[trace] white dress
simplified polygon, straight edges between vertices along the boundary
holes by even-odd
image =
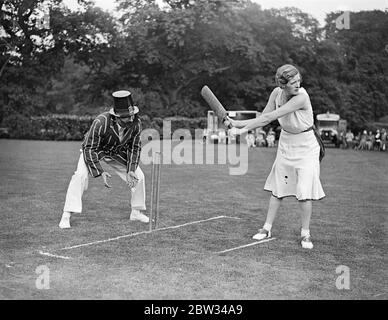
[[[276,158],[265,184],[264,189],[271,192],[274,197],[281,198],[291,196],[295,196],[297,200],[319,200],[326,197],[320,181],[320,169],[319,156],[320,148],[313,131],[301,132],[313,126],[313,113],[310,98],[309,100],[305,109],[300,109],[292,113],[286,115],[278,119],[282,129],[280,136]],[[282,89],[277,87],[277,96],[275,100],[276,109],[281,107],[280,100]],[[300,94],[308,95],[304,88],[300,88]]]

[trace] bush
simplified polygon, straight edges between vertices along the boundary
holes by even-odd
[[[195,129],[202,129],[206,128],[207,124],[207,118],[194,118],[178,117],[173,117],[161,118],[157,117],[153,118],[147,126],[143,121],[143,129],[151,128],[157,130],[163,139],[163,121],[171,121],[171,135],[178,129],[188,129],[192,137],[195,137]]]
[[[82,140],[85,134],[89,129],[95,117],[91,116],[61,115],[56,114],[45,116],[33,117],[29,118],[18,114],[14,114],[5,118],[1,125],[9,129],[9,134],[11,139],[59,140],[73,140],[77,141]],[[171,133],[178,129],[189,129],[192,136],[194,137],[195,129],[205,128],[207,123],[207,118],[201,118],[171,117],[165,119],[157,117],[152,119],[146,115],[141,116],[143,130],[151,128],[157,130],[162,138],[163,132],[163,120],[171,121]]]
[[[171,121],[171,133],[172,133],[178,129],[186,129],[190,130],[191,136],[194,137],[195,135],[195,129],[202,129],[206,128],[207,124],[207,119],[205,118],[197,118],[175,117],[170,117],[163,120],[166,120]]]
[[[32,120],[25,116],[18,114],[12,114],[5,117],[3,121],[4,126],[9,129],[9,137],[12,139],[33,139],[37,134],[37,128],[33,124]]]

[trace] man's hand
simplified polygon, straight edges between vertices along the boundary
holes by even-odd
[[[111,178],[111,175],[107,172],[104,171],[101,175],[102,176],[105,187],[110,188],[112,187],[108,184],[108,181],[107,183],[108,178]]]
[[[136,172],[131,171],[129,173],[128,171],[126,178],[128,187],[131,189],[135,187],[139,180],[135,173]]]

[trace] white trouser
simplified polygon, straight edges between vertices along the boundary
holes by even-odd
[[[81,213],[82,211],[82,198],[84,191],[86,191],[88,187],[88,183],[89,173],[83,157],[83,153],[81,152],[76,171],[72,177],[68,188],[64,207],[64,211],[70,212]],[[144,174],[139,166],[138,167],[135,172],[139,180],[136,186],[130,190],[131,194],[131,209],[146,210],[145,199],[145,179]],[[119,177],[126,182],[126,167],[114,160],[104,162],[114,170]],[[101,186],[103,183],[101,179]]]

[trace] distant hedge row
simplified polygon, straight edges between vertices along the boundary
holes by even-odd
[[[95,117],[91,116],[61,115],[53,115],[34,117],[29,118],[18,114],[7,116],[2,123],[2,127],[7,128],[9,138],[14,139],[50,140],[55,140],[59,141],[68,140],[82,140],[92,123]],[[193,137],[195,129],[205,129],[207,122],[207,118],[194,118],[174,117],[162,119],[163,118],[156,118],[150,119],[147,115],[141,116],[143,129],[151,128],[158,131],[161,137],[163,136],[163,121],[167,120],[171,121],[171,133],[178,129],[189,129]]]

